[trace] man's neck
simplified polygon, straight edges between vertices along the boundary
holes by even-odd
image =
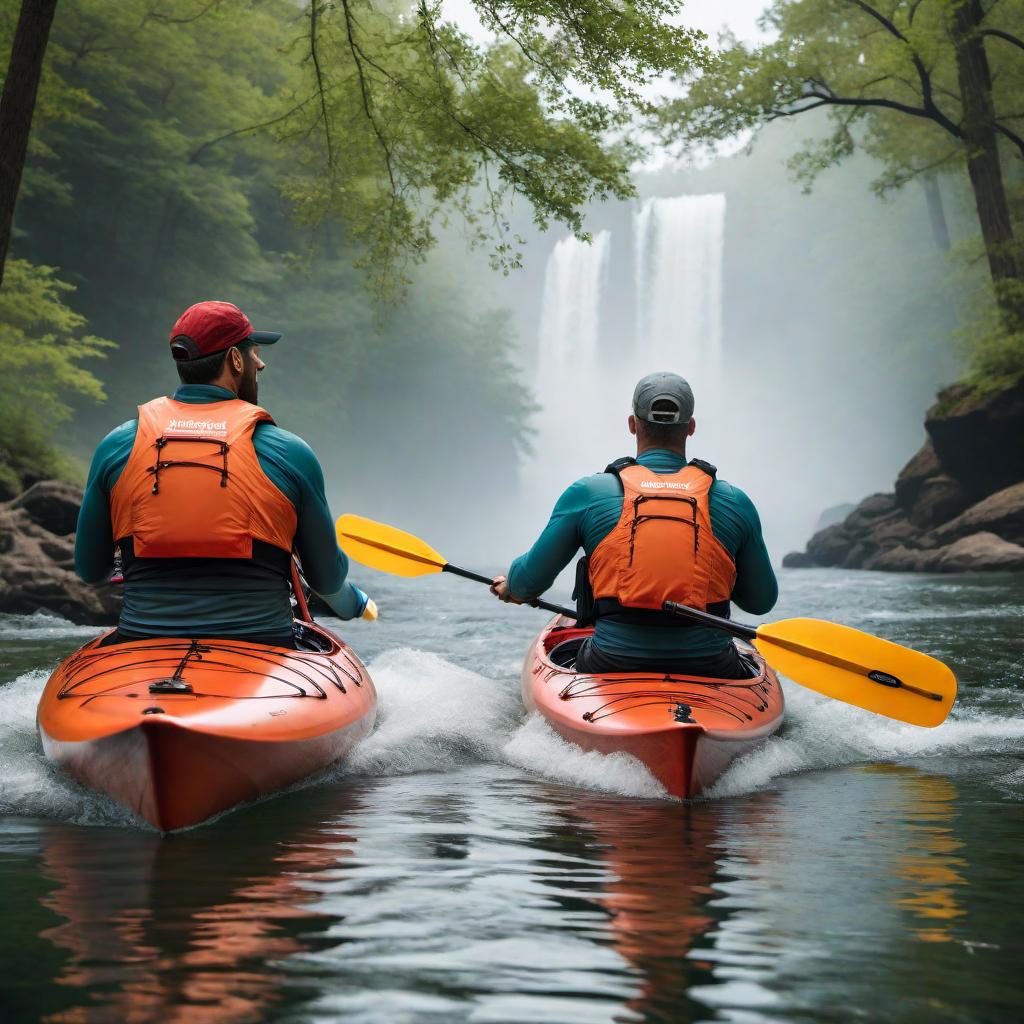
[[[687,459],[685,443],[682,447],[653,444],[646,444],[642,446],[638,442],[637,449],[637,458],[651,451],[665,451],[680,456],[684,461]]]

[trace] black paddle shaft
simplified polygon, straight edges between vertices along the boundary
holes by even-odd
[[[667,600],[663,605],[664,611],[720,630],[745,640],[752,641],[757,637],[757,629],[753,627],[691,608],[687,606]]]
[[[485,584],[489,586],[493,584],[493,578],[476,573],[451,564],[446,562],[442,570],[464,578]],[[526,603],[533,607],[564,615],[575,620],[576,616],[575,610],[540,600],[532,600]]]

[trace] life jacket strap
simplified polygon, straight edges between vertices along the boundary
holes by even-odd
[[[225,559],[214,558],[173,557],[169,558],[135,558],[133,537],[124,537],[116,542],[120,550],[123,576],[129,582],[145,578],[161,577],[192,568],[208,568],[213,563],[229,561]],[[252,542],[252,555],[250,559],[231,559],[232,563],[247,561],[271,570],[286,579],[291,579],[291,553],[266,542],[254,538]]]
[[[624,606],[615,598],[600,598],[593,602],[595,619],[607,619],[611,621],[631,625],[669,627],[677,629],[699,627],[700,623],[687,620],[660,610],[650,609],[632,608]],[[730,614],[730,601],[712,602],[701,610],[720,617],[728,618]]]

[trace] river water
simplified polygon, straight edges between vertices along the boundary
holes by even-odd
[[[544,615],[496,603],[479,587],[455,579],[365,580],[383,607],[380,623],[352,625],[343,631],[369,662],[382,698],[379,726],[350,763],[322,780],[163,839],[108,801],[62,778],[44,761],[34,729],[34,705],[50,668],[94,632],[41,616],[0,619],[0,1020],[72,1021],[598,1022],[603,1021],[1002,1021],[1020,1018],[1024,907],[1021,855],[1024,828],[1024,576],[929,578],[818,570],[783,572],[779,617],[806,613],[858,626],[931,653],[955,665],[962,688],[951,721],[934,731],[899,725],[788,685],[784,731],[732,768],[709,799],[689,806],[661,799],[656,783],[634,762],[575,751],[523,713],[518,690],[520,661]]]

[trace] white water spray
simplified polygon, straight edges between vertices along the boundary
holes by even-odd
[[[634,217],[636,312],[635,368],[641,373],[660,368],[679,372],[705,393],[717,383],[722,350],[722,288],[726,200],[722,193],[647,199]]]

